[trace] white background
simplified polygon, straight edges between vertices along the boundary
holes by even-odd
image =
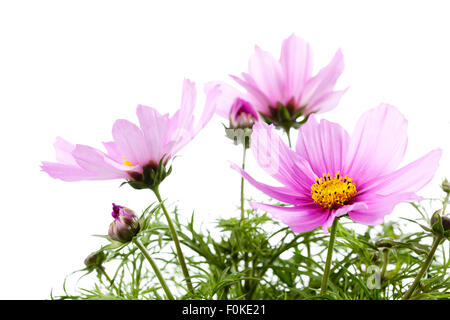
[[[39,170],[41,160],[54,161],[53,141],[57,135],[70,141],[100,147],[100,142],[110,140],[112,123],[119,117],[136,121],[135,108],[138,103],[154,106],[162,112],[174,112],[179,106],[183,77],[196,81],[199,94],[198,112],[203,106],[202,84],[210,80],[229,80],[228,75],[247,71],[247,63],[255,44],[279,57],[281,41],[293,32],[310,42],[313,50],[316,71],[327,63],[339,47],[343,50],[346,66],[336,88],[351,87],[337,108],[322,116],[340,123],[351,132],[357,119],[363,112],[384,102],[396,105],[409,120],[409,144],[405,163],[414,160],[437,146],[445,150],[435,180],[420,193],[424,196],[440,196],[439,185],[445,175],[450,176],[450,80],[450,23],[448,1],[178,1],[110,1],[0,1],[0,136],[2,177],[0,199],[0,299],[47,299],[52,288],[60,293],[64,277],[82,265],[85,256],[100,247],[101,240],[91,234],[105,234],[111,219],[111,202],[122,204],[139,211],[155,199],[150,191],[136,191],[128,187],[118,188],[120,181],[66,183],[52,178]],[[206,222],[222,217],[238,216],[239,176],[229,168],[229,160],[240,163],[241,150],[224,137],[222,119],[215,116],[203,132],[182,151],[174,163],[174,172],[162,185],[160,193],[173,204],[179,204],[181,212],[187,216],[194,210]],[[249,155],[248,170],[261,180],[265,179]],[[400,206],[390,218],[411,213],[409,207]],[[248,195],[261,198],[260,194],[248,186]]]

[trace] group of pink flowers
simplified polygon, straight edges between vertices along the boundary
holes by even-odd
[[[395,107],[384,104],[365,112],[360,118],[352,135],[338,124],[324,120],[318,121],[315,115],[334,109],[346,90],[335,91],[334,87],[344,68],[343,56],[340,50],[336,52],[330,63],[313,75],[312,55],[309,43],[293,35],[283,41],[279,60],[257,47],[249,61],[248,72],[232,77],[245,91],[239,90],[225,83],[211,82],[206,85],[206,103],[200,120],[194,124],[193,112],[196,102],[196,86],[188,80],[184,82],[180,109],[172,116],[160,114],[156,109],[141,105],[136,108],[139,126],[127,120],[119,119],[114,123],[112,131],[113,141],[104,143],[105,152],[85,145],[74,145],[58,137],[55,144],[57,162],[42,162],[42,169],[52,177],[66,181],[124,179],[133,186],[133,181],[143,188],[162,182],[153,173],[166,166],[176,153],[195,137],[215,113],[229,120],[229,129],[252,129],[250,148],[259,165],[279,182],[281,186],[270,186],[256,180],[239,166],[232,165],[249,183],[269,196],[287,205],[281,206],[251,202],[252,208],[265,210],[287,225],[295,232],[305,232],[321,226],[326,232],[336,217],[347,215],[356,222],[368,225],[380,224],[399,202],[419,199],[417,192],[431,180],[437,168],[441,153],[440,149],[433,150],[414,162],[399,168],[407,146],[407,121]],[[290,129],[298,130],[298,138],[294,148],[286,145],[275,128],[281,128],[289,134]]]

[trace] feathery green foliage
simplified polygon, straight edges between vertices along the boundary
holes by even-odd
[[[433,199],[411,204],[408,217],[376,227],[361,226],[344,217],[339,222],[327,294],[320,296],[320,289],[328,246],[329,236],[319,229],[305,233],[295,234],[266,215],[247,209],[245,218],[219,219],[213,227],[198,224],[193,213],[189,221],[182,221],[177,208],[173,208],[171,213],[184,251],[194,287],[194,293],[188,293],[171,240],[169,227],[163,222],[160,205],[152,205],[144,211],[140,218],[141,230],[137,236],[157,263],[173,293],[177,299],[331,299],[365,300],[401,299],[418,273],[430,249],[433,237],[428,223],[432,213],[448,202],[448,198],[443,200]],[[107,256],[101,266],[87,267],[79,271],[91,278],[88,284],[92,286],[92,276],[97,276],[94,287],[85,288],[78,286],[71,295],[64,283],[64,294],[51,297],[55,299],[165,299],[164,293],[147,261],[133,243],[121,244],[111,242],[99,250]],[[442,241],[427,272],[410,299],[450,299],[450,254],[448,242]],[[417,230],[407,232],[413,224]]]

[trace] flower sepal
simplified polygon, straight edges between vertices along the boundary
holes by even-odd
[[[304,114],[304,108],[297,109],[293,104],[289,103],[286,106],[279,102],[278,102],[276,108],[270,108],[270,115],[262,114],[261,115],[264,120],[267,124],[274,124],[276,128],[280,129],[284,129],[287,133],[291,128],[298,129],[308,120],[310,114]]]
[[[164,162],[164,156],[160,161],[158,165],[151,163],[148,165],[143,167],[143,171],[142,174],[132,174],[133,179],[122,183],[121,185],[128,184],[135,189],[148,189],[155,190],[166,177],[169,176],[172,171],[172,166],[167,168]]]
[[[249,148],[250,146],[250,137],[253,131],[252,128],[228,128],[224,125],[225,130],[226,134],[226,137],[232,140],[233,140],[234,144],[236,145],[240,144],[244,145],[245,142],[245,148]]]

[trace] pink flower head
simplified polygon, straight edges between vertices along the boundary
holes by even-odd
[[[193,112],[196,100],[195,84],[185,79],[182,93],[181,108],[171,117],[167,114],[162,115],[155,109],[139,104],[137,108],[137,115],[140,127],[127,120],[120,119],[115,122],[112,129],[113,141],[103,143],[106,153],[86,145],[74,145],[58,137],[55,144],[57,162],[42,162],[42,169],[52,177],[67,181],[118,179],[126,179],[132,181],[142,181],[150,169],[156,169],[161,161],[164,165],[202,129],[212,116],[215,110],[216,100],[220,93],[216,86],[207,92],[205,109],[198,124],[194,128],[194,119]]]
[[[240,98],[236,98],[230,110],[230,124],[231,128],[249,128],[253,127],[253,125],[259,118],[257,113],[252,107],[249,102]]]
[[[269,53],[262,50],[256,46],[254,55],[249,60],[249,73],[243,73],[241,78],[235,76],[231,77],[248,91],[251,98],[250,102],[258,112],[262,114],[267,122],[284,128],[297,127],[296,121],[298,117],[302,116],[306,117],[312,113],[320,113],[328,111],[336,107],[341,97],[346,90],[340,91],[333,91],[336,82],[343,70],[344,66],[342,52],[338,50],[330,63],[312,77],[312,57],[309,44],[295,35],[292,35],[282,43],[281,55],[278,61]]]
[[[221,92],[219,99],[218,97],[216,112],[219,116],[229,120],[229,128],[234,129],[244,129],[251,128],[254,124],[260,120],[258,113],[249,101],[250,97],[225,83],[212,81],[206,84],[206,90],[218,86]]]
[[[419,199],[416,193],[431,180],[437,168],[441,153],[441,149],[435,149],[419,159],[399,169],[399,165],[404,156],[407,144],[407,121],[395,107],[383,104],[361,115],[352,137],[338,124],[322,120],[318,122],[313,116],[300,128],[295,152],[287,147],[275,132],[273,126],[259,123],[254,126],[251,147],[258,162],[264,169],[284,186],[278,187],[270,186],[257,181],[237,166],[233,165],[251,184],[271,197],[292,206],[279,206],[252,202],[251,206],[255,209],[259,208],[271,213],[275,218],[290,226],[294,232],[307,232],[321,225],[325,233],[335,218],[346,214],[356,222],[368,225],[375,225],[383,223],[385,215],[390,214],[399,202]]]

